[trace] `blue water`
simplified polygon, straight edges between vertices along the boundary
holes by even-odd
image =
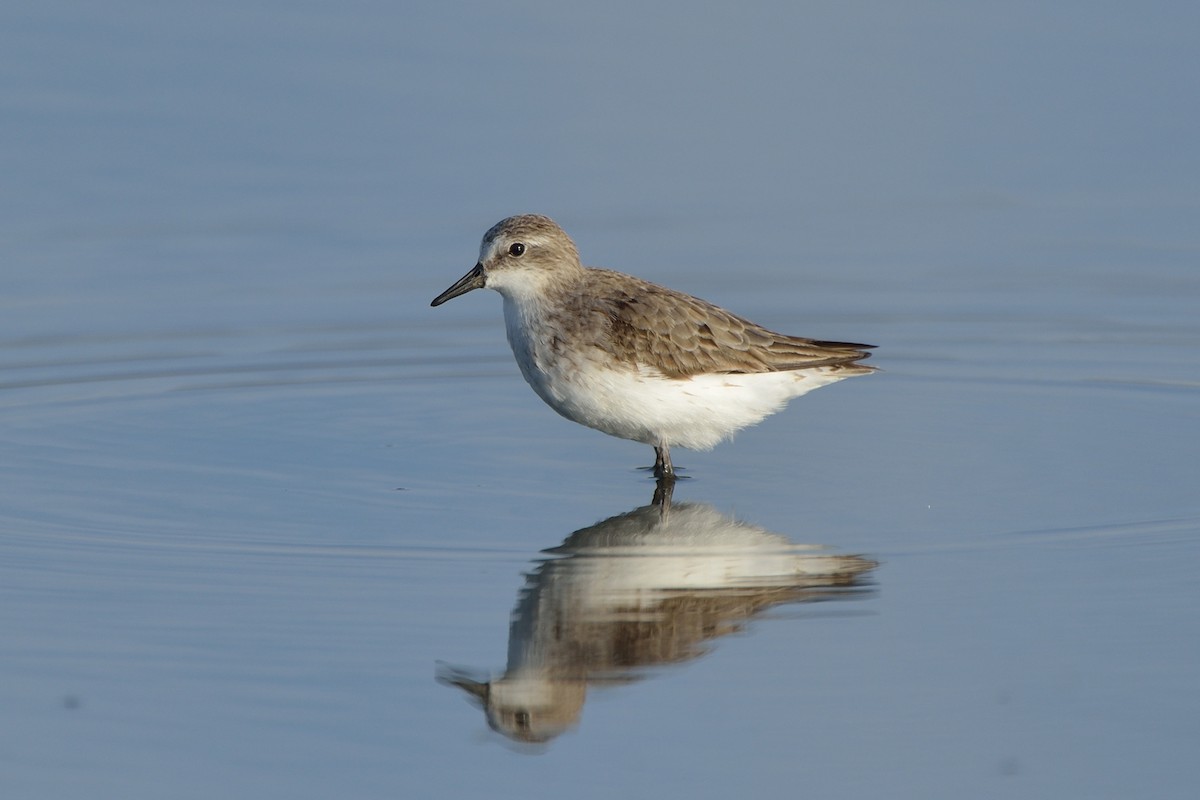
[[[212,3],[191,7],[131,3],[8,3],[0,13],[0,793],[6,798],[745,796],[1185,798],[1194,794],[1200,740],[1197,446],[1200,429],[1200,111],[1193,100],[1200,14],[1188,3],[1097,4],[724,6]],[[427,302],[475,263],[479,236],[500,217],[529,210],[554,215],[577,240],[585,259],[697,294],[780,331],[876,344],[879,373],[818,391],[710,453],[673,452],[684,473],[667,523],[655,521],[649,450],[563,421],[523,384],[504,340],[498,297],[480,291],[433,310]],[[497,697],[515,686],[544,702],[538,715],[499,717]],[[816,557],[803,580],[779,565]]]

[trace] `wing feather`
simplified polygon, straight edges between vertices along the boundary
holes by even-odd
[[[865,373],[874,369],[855,364],[869,356],[870,345],[809,339],[776,333],[700,299],[609,270],[588,269],[588,289],[575,296],[584,307],[571,309],[575,317],[574,333],[593,338],[589,343],[621,362],[656,370],[669,377],[682,378],[703,373],[757,373],[842,365]]]

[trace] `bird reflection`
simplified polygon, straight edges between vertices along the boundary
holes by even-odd
[[[439,664],[439,681],[461,688],[482,706],[490,726],[513,741],[544,744],[578,724],[589,686],[619,685],[637,680],[650,668],[683,663],[703,655],[717,638],[736,631],[757,614],[775,605],[862,596],[864,575],[877,564],[860,556],[831,554],[818,545],[795,545],[780,535],[735,520],[702,503],[672,502],[673,480],[659,480],[652,503],[574,532],[528,575],[512,616],[506,669],[500,677],[487,680],[472,677],[470,671]]]

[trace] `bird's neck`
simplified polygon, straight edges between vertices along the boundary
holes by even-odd
[[[551,309],[561,307],[563,297],[577,291],[580,283],[587,276],[584,268],[579,269],[538,276],[536,279],[509,282],[496,289],[503,296],[506,318],[522,320],[528,324],[536,325],[542,323]]]

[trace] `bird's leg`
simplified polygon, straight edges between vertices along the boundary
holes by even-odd
[[[654,468],[654,475],[659,478],[674,477],[674,471],[671,463],[668,445],[664,444],[660,446],[655,446],[656,460]]]
[[[652,501],[652,505],[658,507],[660,515],[660,520],[665,523],[671,507],[673,491],[676,482],[674,476],[659,477],[656,483],[656,487]]]

